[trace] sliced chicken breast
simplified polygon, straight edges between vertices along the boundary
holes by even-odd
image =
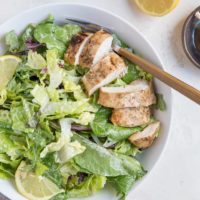
[[[136,108],[129,108],[113,109],[112,115],[111,118],[112,123],[119,126],[126,127],[133,127],[143,125],[149,122],[150,120],[150,108],[148,107],[140,107]]]
[[[144,106],[146,107],[155,103],[156,99],[155,95],[153,91],[152,83],[149,82],[145,80],[136,80],[131,83],[131,84],[124,87],[102,87],[100,90],[99,98],[98,103],[106,107],[115,108],[116,108],[139,107]]]
[[[83,67],[89,68],[92,66],[93,66],[111,51],[111,47],[113,38],[112,35],[102,30],[101,30],[97,32],[89,39],[89,41],[84,48],[81,54],[80,59],[80,65]]]
[[[129,141],[136,146],[142,149],[146,148],[152,145],[153,142],[157,135],[159,130],[160,130],[160,122],[156,121],[158,122],[155,122],[147,126],[143,131],[135,133],[129,137]]]
[[[73,37],[69,46],[64,57],[65,61],[69,62],[71,64],[78,65],[79,63],[79,59],[82,52],[85,46],[89,41],[89,40],[93,34],[91,33],[85,33],[81,32],[83,33],[79,33]]]
[[[127,68],[123,59],[115,53],[113,52],[112,52],[98,62],[95,66],[91,68],[87,74],[82,78],[82,80],[89,96],[93,94],[96,90],[105,85],[111,82],[117,78],[121,75],[124,74],[127,69]]]

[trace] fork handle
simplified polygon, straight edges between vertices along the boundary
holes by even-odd
[[[144,59],[135,54],[134,54],[127,50],[123,48],[116,48],[118,49],[114,49],[118,54],[136,64],[141,67],[141,68],[147,72],[148,72],[158,79],[166,84],[172,88],[178,91],[185,96],[192,100],[198,104],[200,104],[200,91],[182,81],[166,72],[159,68],[159,67]]]

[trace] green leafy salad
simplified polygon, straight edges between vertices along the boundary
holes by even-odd
[[[0,86],[0,178],[5,179],[15,179],[18,191],[28,199],[43,199],[62,200],[70,198],[78,198],[90,196],[102,189],[107,185],[111,185],[116,191],[118,199],[125,199],[135,182],[145,175],[146,172],[135,156],[143,150],[132,143],[127,139],[135,133],[141,132],[148,124],[134,127],[124,127],[113,124],[110,119],[113,110],[98,104],[98,90],[92,96],[88,97],[85,91],[81,78],[87,72],[80,65],[76,66],[64,61],[64,54],[73,36],[82,31],[79,26],[70,24],[64,25],[55,25],[53,16],[49,16],[47,19],[37,24],[30,24],[19,36],[13,31],[6,34],[5,41],[7,46],[7,50],[6,54],[10,54],[22,59],[13,74],[9,76],[9,71],[0,71],[0,77],[9,77],[8,83],[2,88]],[[128,68],[126,75],[112,82],[110,86],[123,86],[128,84],[135,80],[140,79],[151,80],[152,76],[142,70],[137,66],[130,62],[126,61]],[[164,110],[166,106],[161,95],[158,95],[159,100],[156,106]],[[114,35],[114,41],[119,45],[126,48],[129,47]],[[18,169],[23,161],[24,171]],[[39,189],[40,180],[46,181]],[[155,121],[155,117],[151,116],[150,123]],[[25,194],[32,193],[32,197]],[[22,172],[27,175],[21,175]]]

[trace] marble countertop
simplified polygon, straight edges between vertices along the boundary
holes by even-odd
[[[170,200],[174,199],[179,200],[200,200],[200,169],[200,107],[175,91],[173,92],[174,104],[171,133],[167,146],[164,153],[156,166],[140,187],[136,190],[134,200]],[[200,4],[200,0],[185,0],[180,2],[178,7],[172,12],[169,15],[159,18],[147,16],[141,13],[132,2],[132,0],[70,0],[72,1],[64,0],[7,0],[1,2],[0,13],[0,23],[3,23],[7,19],[29,8],[39,5],[52,2],[80,2],[83,4],[90,4],[110,10],[126,19],[137,27],[147,38],[154,46],[161,58],[168,72],[185,81],[200,90],[200,69],[196,68],[187,58],[184,53],[181,42],[181,36],[182,26],[188,14]]]

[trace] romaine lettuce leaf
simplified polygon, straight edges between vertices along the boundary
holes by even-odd
[[[13,168],[16,169],[21,160],[19,159],[15,160],[11,160],[9,156],[5,153],[4,154],[0,153],[0,163],[2,163],[8,165]]]
[[[83,99],[85,100],[73,101],[68,101],[52,102],[48,103],[44,109],[42,110],[42,114],[47,116],[58,115],[60,119],[61,118],[68,115],[78,115],[84,112],[94,112],[97,110],[93,107],[92,107],[88,101],[88,99]]]
[[[130,141],[125,140],[123,140],[118,143],[117,144],[114,149],[114,152],[121,154],[127,155],[130,156],[135,156],[136,154],[141,152],[137,147],[133,146],[134,145],[129,142]]]
[[[25,53],[25,51],[32,48],[29,48],[28,44],[29,42],[33,43],[35,42],[33,36],[33,31],[35,28],[36,27],[32,24],[29,24],[25,29],[22,34],[18,36],[14,31],[11,31],[6,34],[5,39],[6,43],[8,47],[8,50],[13,53],[17,53],[22,54],[20,53]],[[34,45],[33,47],[34,50]],[[38,47],[38,44],[37,45]]]
[[[75,72],[75,70],[70,70],[72,71],[66,71],[66,74],[64,78],[63,77],[63,82],[64,88],[66,92],[73,92],[74,96],[74,97],[76,100],[80,100],[86,98],[87,98],[80,85],[81,84],[78,84],[80,80],[80,77],[77,76]]]
[[[26,132],[26,131],[29,127],[28,128],[28,123],[26,122],[28,122],[25,111],[22,104],[17,103],[13,103],[11,106],[10,113],[12,121],[12,128],[16,133],[21,134],[21,132]]]
[[[22,98],[22,102],[24,111],[26,116],[26,120],[28,124],[31,128],[36,128],[37,122],[35,115],[35,106],[27,101],[26,99]]]
[[[121,79],[119,78],[117,79],[112,83],[107,86],[112,87],[117,87],[126,86],[127,85],[126,82],[125,82]]]
[[[55,89],[61,84],[63,79],[64,73],[63,69],[61,69],[58,65],[58,51],[55,49],[50,49],[52,50],[47,50],[46,61],[47,59],[47,67],[50,78],[50,82],[49,87],[53,89]]]
[[[56,141],[58,142],[54,142],[47,145],[40,154],[40,157],[43,158],[49,153],[58,151],[62,149],[64,145],[70,142],[70,139],[72,135],[71,129],[71,125],[72,121],[67,119],[61,119],[60,122],[61,129],[61,133],[60,138]]]
[[[5,41],[7,46],[8,46],[8,50],[11,52],[14,52],[18,50],[20,45],[19,42],[17,34],[13,31],[11,31],[7,33],[5,37]]]
[[[65,163],[75,156],[84,152],[86,148],[77,141],[73,141],[73,142],[66,143],[60,150],[61,151],[56,152],[56,162],[61,163]]]
[[[78,118],[79,119],[73,118],[73,121],[77,123],[78,124],[85,125],[89,125],[87,124],[92,123],[93,119],[94,121],[95,115],[96,114],[88,112],[84,112],[80,114]]]
[[[119,36],[115,34],[112,34],[113,38],[113,43],[123,48],[129,48],[127,44],[123,41],[122,42],[121,38],[117,37]]]
[[[0,163],[0,178],[3,179],[9,179],[14,177],[15,171],[14,169],[13,169],[8,165]]]
[[[40,162],[37,162],[35,170],[35,174],[38,176],[42,176],[49,168],[47,166]]]
[[[55,158],[53,153],[48,154],[43,160],[42,158],[42,164],[44,164],[48,169],[49,170],[45,171],[43,175],[50,179],[52,181],[58,186],[61,187],[65,187],[66,183],[66,179],[64,179],[60,171],[60,164],[59,164],[55,162]]]
[[[144,175],[144,171],[139,162],[131,157],[114,153],[96,144],[81,136],[77,134],[74,134],[73,138],[79,141],[82,145],[86,147],[86,149],[82,154],[78,155],[74,158],[75,162],[81,169],[84,172],[100,175],[105,176],[112,177],[124,175],[130,175],[134,176],[138,178]]]
[[[0,92],[0,105],[3,105],[7,98],[7,93],[6,89],[2,89]]]
[[[31,93],[33,96],[34,97],[33,102],[34,102],[40,105],[41,106],[41,110],[43,110],[49,102],[49,98],[48,94],[47,89],[41,86],[37,85],[36,85],[32,91],[31,92]]]
[[[11,138],[9,134],[9,133],[6,132],[6,130],[0,129],[0,154],[7,154],[9,156],[11,160],[16,160],[20,155],[20,151],[21,147],[14,143],[14,142]]]
[[[60,97],[60,93],[64,93],[60,90],[51,88],[48,87],[47,89],[46,87],[48,95],[51,101],[54,102],[58,102]]]
[[[138,66],[127,60],[126,61],[126,65],[128,66],[128,70],[126,74],[122,78],[123,81],[128,84],[135,80],[140,79],[144,79],[149,81],[153,78],[151,74],[145,71]]]
[[[32,41],[33,43],[34,39],[33,36],[33,32],[35,28],[35,25],[33,24],[29,24],[25,29],[23,33],[18,37],[19,39],[19,45],[20,43],[19,50],[17,51],[21,52],[29,49],[27,43],[28,41]]]
[[[79,155],[74,158],[75,162],[83,171],[84,172],[105,176],[112,176],[127,175],[127,173],[125,169],[124,169],[120,159],[114,155],[106,149],[86,139],[79,135],[75,134],[73,135],[74,139],[78,140],[82,145],[86,147],[86,149],[83,153]]]
[[[126,65],[128,66],[128,70],[126,74],[122,78],[123,81],[128,84],[137,79],[139,79],[139,73],[137,69],[136,70],[136,65],[130,62],[131,61],[126,61]]]
[[[128,175],[126,175],[124,176],[110,177],[108,178],[108,182],[112,184],[111,185],[115,188],[118,193],[120,197],[120,200],[125,200],[125,198],[128,193],[131,189],[136,180],[134,176]]]
[[[47,48],[50,49],[56,48],[58,51],[60,56],[62,56],[66,48],[67,43],[71,40],[72,36],[80,32],[80,27],[76,25],[70,25],[60,26],[54,24],[54,23],[47,21],[49,22],[44,22],[40,24],[37,25],[34,31],[34,37],[38,42],[46,44]]]
[[[61,135],[57,142],[50,143],[50,144],[46,146],[42,152],[41,151],[40,157],[43,158],[48,154],[46,153],[56,152],[55,155],[56,162],[60,163],[64,163],[66,162],[75,156],[85,151],[85,147],[81,145],[78,141],[75,141],[71,142],[71,138],[73,134],[71,131],[71,126],[72,120],[70,119],[65,118],[60,120],[61,131]]]
[[[161,111],[165,111],[166,109],[166,103],[162,94],[157,93],[156,95],[157,101],[155,107],[155,108],[160,110]]]
[[[10,117],[10,112],[7,110],[2,110],[4,109],[1,110],[0,108],[0,123],[5,123],[3,124],[11,125],[12,124],[11,115]]]
[[[92,176],[87,177],[87,179],[79,185],[75,187],[75,188],[68,191],[69,198],[79,198],[86,197],[92,195],[97,192],[105,186],[106,182],[106,177],[102,176],[94,175],[90,175]]]
[[[13,102],[10,109],[10,114],[12,122],[12,128],[17,134],[21,134],[23,132],[32,132],[35,130],[32,128],[35,128],[37,124],[37,121],[35,117],[35,106],[27,101],[26,99],[22,98],[22,102]]]
[[[77,167],[73,161],[74,160],[71,160],[67,162],[60,167],[60,171],[62,175],[65,179],[66,180],[70,177],[68,176],[75,175],[79,172],[79,171],[78,167]]]
[[[30,50],[28,53],[28,58],[27,65],[34,69],[41,69],[47,66],[46,60],[44,59],[42,55],[37,53],[37,52]]]

